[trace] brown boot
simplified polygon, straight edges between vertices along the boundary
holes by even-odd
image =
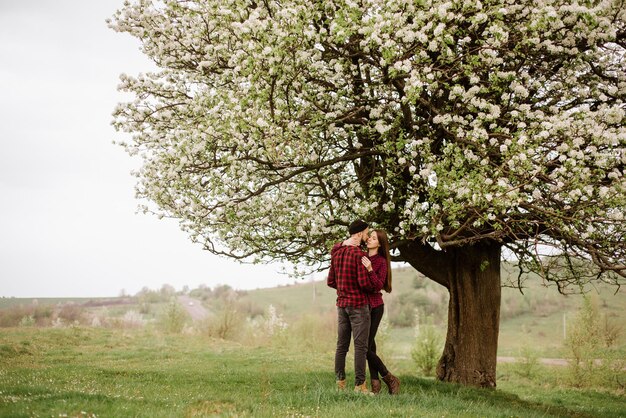
[[[371,379],[371,389],[372,393],[377,394],[380,392],[381,388],[381,383],[379,379]]]
[[[340,390],[345,390],[346,386],[346,381],[345,379],[343,380],[338,380],[336,381],[337,389]]]
[[[368,395],[374,395],[373,393],[369,391],[366,385],[366,383],[363,383],[360,385],[355,386],[354,391],[356,393]]]
[[[390,373],[387,374],[387,375],[382,378],[388,387],[389,391],[389,394],[394,395],[399,393],[400,384],[400,380],[396,377]]]

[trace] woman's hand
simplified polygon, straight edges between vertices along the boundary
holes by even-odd
[[[342,242],[342,246],[358,246],[358,242],[352,239],[352,237]]]
[[[373,271],[373,269],[371,265],[371,262],[368,257],[363,256],[361,261],[362,261],[363,264],[369,272]]]

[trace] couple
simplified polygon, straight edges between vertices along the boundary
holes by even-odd
[[[368,223],[357,219],[348,226],[350,238],[343,242],[335,244],[331,252],[331,264],[327,281],[327,286],[337,289],[338,338],[335,359],[335,371],[338,388],[344,389],[346,384],[345,366],[346,356],[349,349],[352,334],[354,342],[355,392],[367,393],[379,393],[381,389],[379,375],[388,386],[390,394],[398,394],[400,381],[388,371],[376,352],[375,338],[384,310],[381,289],[391,293],[391,276],[389,246],[387,235],[383,230],[373,230],[370,236]],[[369,365],[372,392],[367,389],[365,371],[366,359]],[[368,254],[359,248],[362,242],[367,244]]]

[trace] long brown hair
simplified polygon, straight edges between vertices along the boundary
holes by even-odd
[[[379,244],[378,253],[380,255],[386,259],[387,267],[387,278],[383,288],[389,294],[392,290],[392,273],[391,269],[390,246],[388,236],[384,230],[380,229],[375,229],[374,231],[377,235],[378,240]]]

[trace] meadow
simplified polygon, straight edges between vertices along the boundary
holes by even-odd
[[[397,368],[402,381],[402,393],[394,398],[387,394],[371,397],[335,391],[332,371],[332,352],[295,345],[250,346],[193,335],[164,335],[152,332],[115,330],[76,327],[61,329],[27,329],[15,328],[3,331],[0,346],[2,371],[0,375],[0,415],[8,417],[58,416],[79,417],[203,417],[335,416],[512,417],[618,417],[626,414],[623,395],[606,391],[557,387],[549,383],[517,378],[508,366],[500,367],[498,389],[494,391],[475,389],[436,382],[431,378],[419,377],[409,365]]]
[[[513,289],[504,290],[499,355],[517,357],[517,363],[498,363],[498,389],[482,390],[438,382],[418,368],[412,356],[418,328],[431,327],[441,334],[445,329],[445,294],[410,269],[396,270],[394,292],[386,297],[387,317],[378,347],[390,369],[402,380],[401,395],[393,397],[385,393],[373,398],[335,389],[333,372],[334,334],[333,293],[318,281],[238,293],[227,287],[194,289],[188,293],[211,311],[211,316],[202,321],[191,322],[169,288],[147,292],[122,300],[30,300],[0,299],[0,355],[0,417],[334,417],[339,416],[466,417],[626,417],[625,338],[618,325],[624,320],[626,299],[621,291],[602,287],[588,297],[603,327],[610,323],[616,334],[611,351],[613,363],[588,363],[581,368],[544,365],[538,360],[543,357],[571,357],[564,334],[575,332],[575,320],[582,308],[581,296],[564,297],[534,284],[521,295]],[[593,356],[607,354],[596,346]],[[353,369],[349,353],[347,371]]]

